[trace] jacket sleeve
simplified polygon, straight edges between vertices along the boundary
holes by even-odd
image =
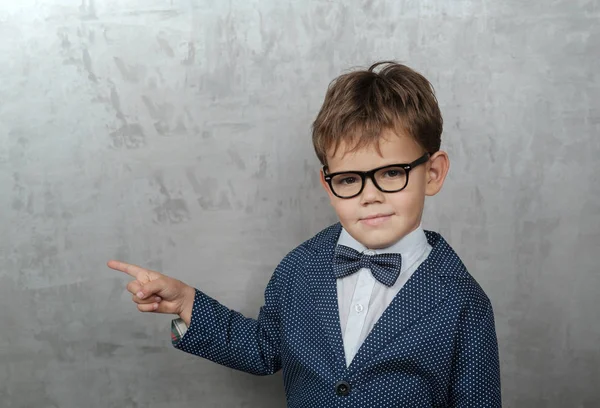
[[[486,298],[486,308],[476,312],[472,310],[466,313],[461,320],[452,368],[451,379],[449,407],[481,407],[492,408],[501,407],[501,392],[498,348],[492,304]]]
[[[172,342],[176,349],[205,358],[214,362],[234,369],[257,375],[272,375],[281,369],[281,347],[279,302],[281,290],[281,276],[286,263],[282,262],[275,271],[266,288],[264,298],[264,304],[260,309],[257,319],[248,318],[240,313],[226,307],[196,288],[190,325],[188,329],[180,340]]]

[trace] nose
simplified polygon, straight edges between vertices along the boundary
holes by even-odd
[[[361,194],[361,204],[365,205],[376,202],[382,202],[384,197],[383,193],[377,188],[371,178],[366,178],[365,183],[363,190]]]

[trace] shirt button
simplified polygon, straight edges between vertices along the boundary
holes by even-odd
[[[347,396],[350,392],[350,385],[348,382],[344,381],[338,381],[335,386],[335,390],[337,395],[340,396]]]
[[[375,252],[371,250],[366,250],[365,249],[364,254],[369,255],[375,255]]]
[[[357,313],[361,313],[364,309],[362,305],[363,304],[356,304],[355,306],[355,310]]]

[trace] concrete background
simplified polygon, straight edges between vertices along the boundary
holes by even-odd
[[[230,370],[171,348],[168,315],[139,314],[124,287],[128,278],[106,268],[105,261],[116,258],[155,269],[190,283],[249,316],[256,316],[269,275],[285,253],[336,219],[318,183],[318,164],[311,147],[309,129],[330,80],[352,66],[365,66],[378,59],[397,59],[424,73],[436,87],[445,121],[443,148],[450,153],[452,167],[443,192],[427,202],[424,225],[445,235],[494,302],[500,346],[504,402],[507,407],[600,407],[600,175],[600,2],[577,0],[533,1],[422,0],[418,1],[98,0],[0,0],[0,404],[3,408],[58,407],[279,407],[285,405],[280,374],[263,379]]]

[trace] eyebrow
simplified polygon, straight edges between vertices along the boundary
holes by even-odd
[[[352,169],[348,170],[344,170],[330,171],[332,170],[328,166],[324,166],[328,173],[332,174],[337,173],[354,173],[359,172],[357,173],[367,172],[372,170],[390,166],[394,166],[396,165],[403,164],[405,165],[411,163],[409,162],[403,161],[405,162],[400,162],[396,161],[388,164],[384,164],[364,170]]]

